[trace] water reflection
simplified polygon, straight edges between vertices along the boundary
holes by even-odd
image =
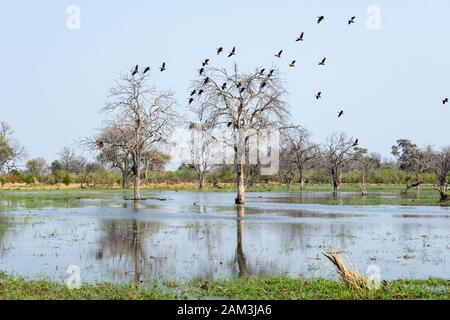
[[[237,205],[236,236],[236,260],[238,268],[238,273],[239,277],[244,277],[248,275],[248,271],[247,266],[246,259],[243,248],[244,230],[245,207],[242,205]]]
[[[36,210],[17,210],[0,214],[0,231],[0,270],[32,277],[46,276],[64,282],[67,265],[81,266],[83,282],[133,282],[138,283],[166,279],[183,281],[198,278],[210,279],[267,275],[279,275],[315,277],[331,276],[335,270],[319,257],[322,250],[339,249],[350,251],[352,260],[362,272],[367,265],[375,263],[381,267],[383,278],[418,277],[416,278],[447,277],[450,269],[450,222],[448,209],[437,207],[389,207],[331,206],[311,203],[299,205],[282,199],[297,198],[288,194],[263,194],[263,198],[251,196],[246,206],[226,205],[233,202],[233,194],[168,193],[159,196],[170,200],[149,199],[137,203],[119,198],[105,200],[80,199],[80,206],[43,208]],[[21,217],[24,223],[18,224],[16,220]],[[15,222],[11,225],[12,216]]]

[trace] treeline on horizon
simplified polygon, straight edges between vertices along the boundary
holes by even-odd
[[[26,156],[26,152],[12,136],[12,129],[3,122],[0,137],[0,181],[1,185],[22,183],[34,185],[80,184],[80,187],[116,187],[129,188],[133,174],[132,161],[128,157],[120,158],[106,150],[98,155],[95,161],[90,161],[76,153],[73,149],[64,146],[59,153],[59,158],[49,163],[43,158],[28,159],[23,168],[16,167],[14,162]],[[420,183],[436,185],[436,175],[427,163],[427,148],[419,148],[409,140],[405,139],[398,140],[396,145],[391,148],[396,160],[383,160],[379,154],[368,153],[366,149],[359,148],[341,133],[337,138],[347,140],[354,154],[344,169],[340,178],[340,183],[349,184],[404,184],[415,179],[420,179]],[[332,177],[329,173],[323,159],[327,143],[322,146],[309,142],[309,132],[302,128],[297,128],[285,133],[280,150],[280,169],[278,174],[270,176],[260,176],[260,165],[247,165],[245,178],[247,187],[262,183],[286,184],[289,188],[297,183],[301,189],[307,188],[308,184],[333,184]],[[190,184],[201,189],[206,187],[221,188],[223,184],[234,184],[236,179],[234,165],[208,165],[207,170],[201,170],[196,163],[183,163],[177,170],[167,171],[166,167],[172,157],[158,150],[144,154],[141,174],[142,184]],[[302,143],[299,145],[291,140],[296,137]],[[298,157],[299,151],[304,158]]]

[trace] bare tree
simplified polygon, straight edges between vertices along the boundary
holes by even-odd
[[[102,110],[114,114],[114,118],[106,123],[106,127],[116,128],[124,136],[130,138],[123,141],[111,140],[107,139],[100,141],[99,144],[105,146],[119,147],[128,151],[131,155],[133,163],[134,185],[134,200],[140,200],[140,188],[141,166],[145,153],[153,149],[158,145],[169,144],[169,139],[178,119],[178,116],[174,108],[176,103],[172,92],[159,91],[153,86],[148,86],[149,72],[133,75],[128,72],[121,74],[119,79],[114,87],[110,89],[108,102]]]
[[[437,177],[438,183],[436,190],[440,193],[440,197],[441,201],[449,200],[448,189],[448,183],[447,178],[450,171],[450,146],[447,146],[436,152],[435,150],[429,149],[430,153],[431,165],[432,170],[434,171]]]
[[[311,135],[309,131],[301,126],[294,126],[283,131],[283,136],[285,136],[286,142],[288,145],[288,147],[292,152],[293,157],[292,160],[295,165],[298,172],[299,181],[300,185],[300,189],[304,189],[306,184],[307,172],[312,166],[313,160],[317,159],[320,153],[320,149],[318,145],[311,142],[310,139]]]
[[[13,131],[9,125],[5,122],[1,122],[0,125],[0,171],[8,171],[15,167],[15,162],[25,156],[25,152],[24,148],[17,143],[12,137]]]
[[[289,114],[286,104],[283,100],[286,93],[277,69],[265,74],[258,69],[250,73],[242,73],[238,71],[236,63],[230,72],[224,68],[206,67],[204,71],[205,77],[193,81],[193,90],[203,90],[203,93],[195,104],[205,109],[205,121],[212,128],[227,131],[232,135],[222,141],[233,149],[236,174],[237,196],[235,200],[235,204],[243,204],[245,200],[245,156],[249,140],[253,136],[264,130],[275,129],[283,125]]]
[[[330,176],[333,187],[333,192],[336,193],[339,189],[343,174],[350,170],[352,162],[358,159],[360,155],[354,147],[354,139],[350,137],[350,138],[343,132],[337,132],[328,137],[323,148],[322,159],[322,164],[325,171]]]
[[[77,174],[83,171],[84,171],[87,160],[83,157],[79,156],[77,156],[74,150],[68,147],[63,147],[59,153],[60,157],[59,162],[62,166],[62,170],[68,173],[75,173]]]
[[[195,169],[197,175],[198,185],[199,189],[203,189],[205,184],[205,180],[207,173],[213,169],[216,157],[215,156],[217,142],[213,137],[212,133],[213,127],[213,122],[208,121],[207,114],[208,111],[207,104],[200,104],[190,108],[194,115],[194,122],[190,123],[189,128],[191,131],[191,140],[190,144],[191,162]]]
[[[297,170],[295,163],[295,155],[289,144],[288,146],[282,142],[280,150],[280,167],[279,172],[281,176],[286,183],[290,190],[294,181]]]
[[[115,127],[106,127],[101,129],[100,134],[92,138],[88,139],[88,145],[92,148],[96,148],[100,149],[100,154],[96,157],[100,163],[107,164],[112,168],[120,171],[122,178],[122,188],[126,190],[129,186],[129,180],[132,174],[132,164],[133,162],[130,150],[124,147],[131,137],[125,136],[122,131]],[[102,141],[110,141],[106,144]]]

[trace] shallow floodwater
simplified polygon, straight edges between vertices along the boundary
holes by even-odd
[[[363,274],[370,265],[378,266],[382,279],[443,277],[450,278],[450,207],[378,206],[326,205],[329,193],[247,193],[245,208],[234,207],[234,193],[161,192],[143,194],[146,199],[137,204],[128,200],[120,192],[112,193],[105,199],[103,193],[90,192],[89,198],[57,199],[50,200],[23,192],[4,195],[0,198],[0,204],[9,209],[0,211],[0,270],[32,278],[48,278],[63,282],[68,276],[65,272],[70,265],[80,266],[82,282],[151,282],[160,279],[184,281],[196,278],[214,279],[255,275],[285,275],[293,277],[335,277],[334,267],[320,254],[324,250],[345,250],[351,260]],[[343,197],[356,197],[359,195],[348,193]],[[396,194],[385,194],[387,198]]]

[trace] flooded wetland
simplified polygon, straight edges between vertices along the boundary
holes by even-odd
[[[252,276],[279,276],[313,278],[336,278],[335,269],[320,252],[330,250],[342,250],[362,273],[372,266],[379,267],[382,280],[407,279],[448,278],[450,273],[450,206],[414,206],[353,204],[361,198],[358,193],[343,193],[333,200],[330,193],[320,192],[295,193],[275,192],[248,193],[245,206],[234,206],[234,193],[164,192],[145,192],[139,204],[129,199],[129,195],[119,191],[88,191],[70,192],[70,196],[57,192],[8,192],[0,194],[0,270],[12,275],[18,275],[33,279],[45,278],[59,282],[65,282],[68,266],[79,266],[83,283],[111,282],[116,283],[153,283],[163,280],[182,282],[198,279],[225,279]],[[397,193],[384,192],[374,196],[389,199],[400,197]]]

